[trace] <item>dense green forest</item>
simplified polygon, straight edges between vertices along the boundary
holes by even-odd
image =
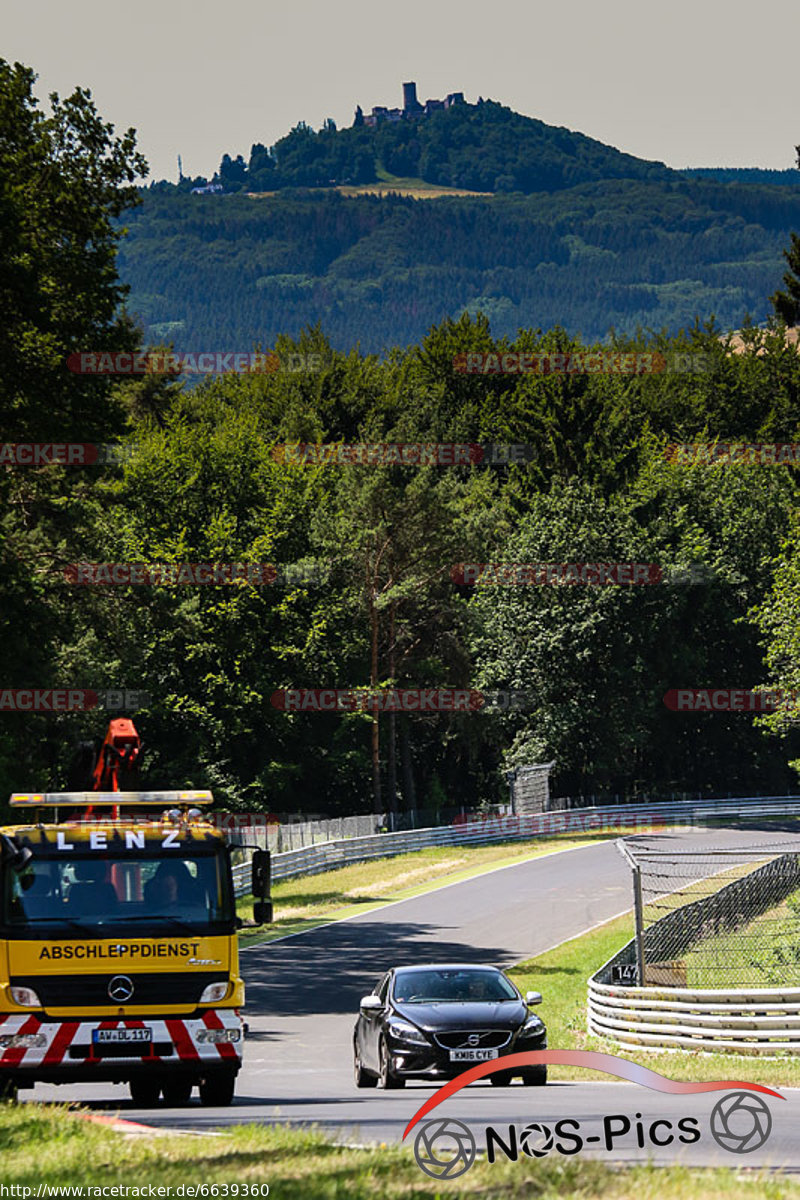
[[[746,327],[742,354],[707,320],[683,335],[616,336],[616,349],[703,354],[706,370],[692,373],[467,375],[454,370],[455,356],[479,351],[576,352],[593,344],[553,321],[506,337],[483,314],[440,318],[422,337],[379,356],[362,345],[389,339],[392,313],[361,298],[361,336],[327,309],[325,320],[289,337],[298,313],[273,301],[272,331],[261,334],[280,354],[317,355],[321,369],[217,377],[190,388],[170,377],[78,377],[65,368],[68,355],[85,347],[131,349],[141,336],[120,312],[114,255],[138,163],[131,134],[116,140],[81,92],[45,117],[33,109],[31,74],[0,62],[0,94],[14,134],[0,142],[0,208],[7,219],[9,253],[0,269],[0,402],[3,441],[126,442],[131,452],[121,466],[0,466],[0,629],[4,687],[117,687],[147,691],[153,699],[137,716],[152,786],[210,786],[224,807],[331,813],[493,802],[505,797],[504,771],[516,764],[554,760],[553,794],[783,793],[800,758],[795,705],[764,719],[747,712],[675,712],[663,700],[672,688],[799,687],[800,533],[796,466],[676,461],[666,450],[675,441],[800,442],[800,357],[776,328]],[[215,273],[195,260],[204,233],[213,229],[217,274],[243,285],[254,271],[272,283],[282,243],[303,252],[309,277],[351,258],[337,278],[360,285],[383,245],[382,269],[397,279],[406,269],[392,257],[402,230],[408,255],[422,253],[457,274],[455,243],[472,248],[471,270],[512,278],[518,256],[555,255],[577,225],[571,203],[624,254],[646,254],[661,235],[656,216],[667,206],[673,231],[728,283],[756,277],[723,256],[734,233],[756,253],[767,230],[776,241],[796,210],[786,190],[708,183],[619,181],[618,209],[635,193],[626,221],[606,222],[598,184],[553,196],[455,207],[289,196],[268,210],[242,198],[155,197],[124,218],[134,231],[122,255],[128,277],[145,241],[141,229],[160,224],[162,272],[199,299]],[[0,792],[65,785],[74,744],[103,732],[104,713],[30,713],[0,712]],[[516,711],[385,715],[280,711],[272,699],[280,689],[370,687],[524,690],[525,706]],[[274,452],[282,443],[361,442],[524,443],[527,460],[506,466],[296,465]],[[270,585],[76,587],[64,569],[79,562],[265,563],[319,569]],[[617,562],[657,563],[664,580],[651,586],[470,586],[453,581],[455,563]],[[240,329],[236,313],[229,324],[209,325],[215,347],[228,348]],[[555,223],[531,221],[527,204],[559,206]],[[586,262],[583,291],[593,299],[599,284]],[[781,283],[778,261],[758,298]],[[377,729],[377,795],[371,751]]]
[[[800,170],[796,168],[786,169],[716,167],[718,168],[684,168],[681,173],[691,177],[714,179],[723,182],[755,183],[794,187],[800,187]]]
[[[129,234],[122,244],[118,269],[131,288],[130,306],[152,340],[170,339],[181,349],[251,349],[257,343],[270,347],[281,332],[297,337],[302,328],[321,320],[332,345],[343,351],[356,344],[369,353],[418,342],[440,320],[484,311],[498,336],[515,336],[519,328],[547,329],[558,324],[587,339],[605,338],[611,329],[632,334],[639,327],[675,332],[713,314],[724,328],[737,328],[748,313],[759,322],[767,315],[767,298],[781,273],[781,251],[800,222],[800,193],[785,187],[677,179],[604,181],[539,195],[418,200],[397,195],[346,197],[336,192],[284,192],[264,198],[145,193],[143,205],[124,215]]]
[[[227,805],[336,812],[366,809],[371,802],[371,716],[279,712],[270,701],[276,689],[382,685],[524,690],[529,696],[525,711],[380,718],[381,804],[422,805],[502,799],[502,771],[513,764],[556,759],[556,793],[784,792],[797,740],[767,739],[747,713],[675,713],[663,701],[672,687],[751,687],[768,679],[753,609],[770,595],[775,559],[791,527],[798,494],[794,467],[678,464],[664,454],[668,442],[730,438],[787,441],[798,439],[800,363],[777,335],[752,334],[767,352],[731,355],[713,334],[697,330],[691,346],[709,356],[711,370],[697,376],[455,377],[452,357],[468,349],[498,347],[484,319],[466,319],[434,329],[421,345],[387,360],[333,352],[318,331],[280,348],[321,354],[323,371],[220,378],[188,391],[157,378],[123,386],[115,394],[127,415],[118,428],[137,448],[128,463],[100,474],[55,466],[41,470],[55,494],[25,536],[41,546],[40,561],[18,564],[36,598],[8,650],[7,677],[40,685],[125,686],[151,692],[153,706],[136,718],[149,747],[151,780],[166,785],[211,785]],[[77,588],[57,578],[59,567],[77,561],[306,563],[326,566],[319,582],[284,586]],[[519,442],[533,446],[532,462],[506,467],[301,466],[275,460],[276,443],[348,441]],[[661,564],[666,582],[651,587],[466,587],[452,582],[452,566],[460,562],[630,561]],[[5,713],[4,786],[63,781],[73,738],[96,731],[98,716],[40,717]],[[557,329],[543,338],[523,333],[519,348],[577,348]],[[35,485],[19,468],[7,484],[14,496]],[[388,795],[389,753],[394,756],[395,795]],[[377,636],[377,673],[370,660],[373,628]]]

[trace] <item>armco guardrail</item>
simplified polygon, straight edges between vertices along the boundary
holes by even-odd
[[[614,806],[608,808],[511,816],[424,829],[386,833],[326,842],[279,854],[272,854],[272,879],[277,880],[320,873],[353,863],[400,855],[433,846],[477,845],[510,840],[523,840],[555,833],[608,830],[615,831],[623,827],[651,828],[654,824],[663,824],[660,807],[650,805],[639,808]],[[249,882],[247,865],[243,863],[234,868],[236,895],[247,892]],[[246,843],[246,829],[240,831]]]
[[[589,981],[588,1002],[588,1032],[613,1040],[618,1047],[629,1049],[689,1049],[706,1051],[729,1050],[752,1054],[800,1053],[800,989],[744,989],[738,990],[643,987],[599,984],[594,977]]]
[[[524,840],[557,833],[615,831],[623,827],[644,830],[664,825],[695,825],[716,817],[800,815],[800,796],[682,801],[662,804],[618,805],[495,818],[424,829],[372,835],[326,842],[272,856],[272,875],[275,880],[320,873],[353,863],[394,856],[433,846],[481,845],[499,841]],[[234,869],[236,895],[245,894],[249,888],[249,869],[244,862]],[[246,830],[241,830],[242,840],[246,843]]]

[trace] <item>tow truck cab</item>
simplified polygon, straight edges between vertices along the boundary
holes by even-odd
[[[57,1083],[107,1081],[128,1083],[134,1102],[144,1106],[156,1103],[161,1093],[167,1103],[184,1104],[197,1084],[204,1104],[230,1104],[242,1059],[244,986],[239,970],[236,911],[229,850],[223,836],[195,809],[173,809],[158,816],[118,816],[119,809],[176,801],[181,804],[211,803],[211,793],[105,793],[16,796],[11,803],[29,808],[56,807],[54,823],[33,822],[0,830],[0,1087],[8,1094],[39,1081]],[[112,814],[57,821],[59,807],[113,805]],[[268,876],[262,860],[254,871],[262,890],[261,919],[269,919]]]

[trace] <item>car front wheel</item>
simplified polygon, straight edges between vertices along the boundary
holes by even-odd
[[[362,1065],[358,1050],[354,1045],[354,1083],[357,1088],[373,1088],[377,1086],[378,1078],[373,1074],[367,1071]]]
[[[490,1076],[492,1085],[498,1087],[505,1087],[511,1084],[513,1077],[513,1073],[508,1071],[501,1071],[495,1073]]]
[[[527,1068],[522,1071],[522,1076],[523,1084],[530,1086],[544,1086],[547,1082],[547,1065],[541,1065],[535,1067]]]
[[[379,1054],[380,1068],[380,1073],[378,1079],[378,1086],[385,1090],[399,1089],[405,1087],[405,1079],[396,1076],[391,1069],[389,1052],[385,1039],[381,1038]]]

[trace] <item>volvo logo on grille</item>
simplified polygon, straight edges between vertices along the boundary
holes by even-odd
[[[108,985],[108,994],[111,999],[119,1003],[123,1003],[129,1001],[133,995],[134,991],[134,986],[132,981],[129,977],[122,975],[117,975],[111,979]]]
[[[469,1034],[467,1041],[469,1046],[472,1047],[477,1047],[480,1042],[480,1035],[476,1033]]]

